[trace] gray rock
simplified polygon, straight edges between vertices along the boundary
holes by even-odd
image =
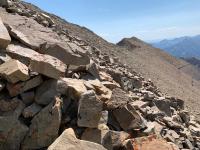
[[[56,88],[57,86],[57,80],[51,79],[44,82],[44,83],[39,86],[36,90],[35,97],[35,102],[41,105],[47,105],[52,102],[55,98],[55,95],[56,97],[58,93]]]
[[[162,99],[160,100],[155,100],[153,101],[159,110],[163,112],[168,116],[171,117],[172,115],[172,113],[170,107],[170,102],[168,100]]]
[[[12,97],[16,96],[20,94],[36,87],[40,85],[43,81],[42,77],[41,76],[37,76],[29,80],[24,82],[20,82],[16,84],[7,84],[7,88],[11,97]]]
[[[19,121],[18,118],[21,114],[25,106],[19,99],[14,99],[9,102],[4,102],[3,106],[2,104],[1,107],[1,112],[2,110],[0,117],[0,149],[5,150],[3,149],[8,149],[17,150],[20,148],[20,144],[28,131],[28,127]]]
[[[144,118],[142,118],[142,117],[135,109],[132,105],[128,104],[120,108],[115,109],[113,112],[113,113],[115,117],[119,123],[120,125],[123,129],[125,131],[133,129],[140,129],[146,127]]]
[[[117,132],[119,131],[113,131],[109,130],[111,131],[107,132],[103,139],[102,145],[107,149],[110,150],[117,149],[121,149],[123,145],[122,145],[124,141],[128,139],[129,137],[130,139],[130,135],[127,133],[123,131]]]
[[[78,126],[83,127],[87,127],[94,128],[98,127],[98,123],[99,123],[101,117],[101,113],[103,105],[103,103],[97,99],[97,98],[94,91],[88,91],[84,93],[83,93],[79,101],[78,112],[78,123],[77,121]]]
[[[28,92],[20,94],[21,97],[24,104],[28,105],[32,104],[35,98],[35,92],[33,91],[29,91],[31,92]]]
[[[22,149],[38,149],[46,147],[50,145],[58,136],[58,132],[60,127],[61,119],[61,101],[59,98],[55,98],[55,101],[52,102],[47,106],[43,109],[32,119],[29,132],[26,136],[22,144]]]
[[[128,94],[127,96],[126,93],[122,90],[119,88],[117,88],[112,91],[112,95],[110,100],[106,101],[107,108],[111,110],[121,107],[122,107],[127,104],[127,103],[129,100]]]
[[[3,23],[1,17],[0,20],[0,47],[1,49],[5,49],[9,44],[11,41],[10,35],[9,34],[6,28]],[[1,6],[3,5],[8,1],[4,0],[3,1],[1,0],[0,5]]]
[[[11,117],[0,117],[0,128],[1,134],[0,132],[1,137],[0,144],[0,149],[4,150],[5,149],[14,150],[18,150],[20,149],[20,145],[23,140],[29,129],[26,125],[23,124],[15,118]]]
[[[73,130],[74,129],[68,128],[70,129],[66,129],[48,148],[48,150],[106,150],[103,146],[98,144],[82,140],[77,139]]]
[[[40,112],[41,109],[42,111],[42,107],[39,105],[35,103],[33,103],[33,104],[25,108],[22,114],[24,114],[22,115],[26,118],[34,117],[38,112]]]

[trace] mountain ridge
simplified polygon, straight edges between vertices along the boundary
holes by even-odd
[[[195,35],[197,36],[186,36],[178,38],[167,40],[166,39],[159,42],[153,43],[151,44],[154,46],[158,48],[162,49],[167,52],[171,54],[176,57],[186,57],[184,58],[191,57],[200,57],[200,35]]]

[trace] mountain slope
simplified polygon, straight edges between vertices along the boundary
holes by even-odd
[[[173,55],[173,56],[180,57],[200,57],[200,35],[192,37],[183,37],[170,40],[164,40],[157,43],[153,43],[153,46],[160,48]]]
[[[68,22],[52,14],[48,14],[55,22],[56,26],[53,30],[61,32],[63,31],[83,39],[87,42],[92,46],[97,48],[103,53],[105,53],[111,56],[116,56],[133,71],[138,72],[143,75],[146,79],[151,78],[156,85],[162,92],[172,96],[176,96],[180,98],[185,100],[186,104],[190,110],[200,118],[199,113],[198,115],[199,109],[200,101],[196,100],[200,97],[200,85],[199,79],[200,74],[199,74],[198,70],[183,60],[177,59],[160,50],[153,47],[139,40],[131,39],[131,45],[137,45],[136,48],[131,49],[127,49],[127,48],[123,46],[119,46],[108,42],[97,35],[93,32],[86,28]],[[27,3],[22,3],[28,8],[40,12],[41,10],[36,7],[32,5]]]

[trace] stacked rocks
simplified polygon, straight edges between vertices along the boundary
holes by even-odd
[[[149,80],[147,81],[137,73],[131,70],[116,57],[112,57],[106,54],[101,54],[100,50],[90,46],[85,42],[78,38],[72,38],[68,35],[64,36],[59,35],[45,25],[42,20],[32,18],[31,10],[22,11],[21,3],[16,1],[1,1],[0,5],[7,8],[0,8],[0,47],[0,64],[0,149],[7,150],[21,150],[45,149],[52,150],[75,150],[79,149],[84,150],[131,150],[136,149],[141,150],[150,149],[154,150],[195,149],[200,149],[200,123],[186,110],[184,110],[184,101],[176,98],[167,96],[161,93],[157,87]],[[43,17],[49,22],[54,21],[43,13]],[[11,13],[12,8],[16,14]]]

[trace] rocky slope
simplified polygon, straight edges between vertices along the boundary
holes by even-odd
[[[167,94],[170,96],[176,96],[180,98],[185,100],[186,105],[191,112],[196,115],[199,120],[200,118],[199,111],[199,107],[200,101],[197,100],[200,96],[200,81],[195,81],[200,79],[199,71],[194,67],[188,63],[182,60],[173,57],[164,52],[159,49],[156,49],[149,45],[141,41],[136,43],[142,47],[137,47],[134,49],[129,50],[125,47],[116,45],[108,42],[103,39],[88,29],[68,22],[52,14],[47,14],[53,19],[55,24],[52,29],[60,35],[64,34],[68,35],[69,34],[74,36],[72,37],[78,37],[78,39],[82,39],[91,46],[100,50],[101,52],[113,57],[119,57],[122,63],[130,67],[130,70],[140,73],[145,79],[151,78],[154,83],[162,92]],[[24,13],[28,10],[33,12],[37,12],[44,13],[43,11],[36,7],[30,4],[26,3],[20,3],[27,9],[24,9]],[[132,42],[135,41],[133,37]],[[39,20],[37,17],[34,19]]]
[[[184,100],[177,98],[168,96],[163,93],[155,86],[151,80],[147,80],[129,67],[121,62],[118,57],[113,57],[103,53],[98,49],[84,41],[64,31],[56,30],[56,21],[46,14],[39,11],[34,11],[22,3],[17,1],[9,1],[5,0],[0,2],[0,24],[0,50],[1,48],[0,66],[0,149],[5,150],[33,150],[37,149],[60,150],[106,150],[147,150],[145,149],[159,150],[200,149],[200,123],[188,111],[184,109]]]

